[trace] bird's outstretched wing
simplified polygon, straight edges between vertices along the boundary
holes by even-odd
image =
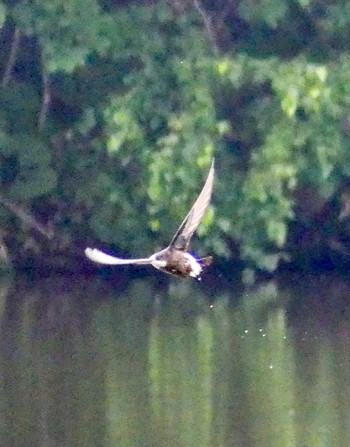
[[[213,189],[214,177],[214,158],[213,158],[207,178],[202,190],[192,208],[180,226],[172,240],[170,245],[180,250],[187,250],[191,238],[203,218],[206,211],[210,203]]]
[[[86,248],[85,251],[85,255],[91,260],[97,263],[108,265],[115,265],[138,264],[151,264],[152,260],[150,258],[132,259],[125,259],[119,258],[106,254],[98,249]]]

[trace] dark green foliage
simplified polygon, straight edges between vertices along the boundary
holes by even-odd
[[[306,250],[325,254],[323,248],[347,252],[347,180],[350,170],[349,140],[350,60],[347,54],[350,17],[347,1],[329,5],[318,0],[280,1],[223,0],[216,5],[204,1],[112,2],[51,0],[24,2],[0,7],[4,45],[1,50],[2,86],[0,93],[0,163],[1,197],[24,210],[31,219],[24,225],[22,212],[15,214],[17,228],[8,228],[13,219],[10,206],[2,225],[3,238],[27,240],[36,224],[50,226],[55,236],[48,246],[64,251],[90,240],[113,247],[121,253],[143,255],[168,242],[201,188],[212,157],[217,158],[217,175],[213,205],[198,232],[203,237],[203,251],[230,258],[239,254],[251,266],[274,271],[280,260],[295,254],[295,234],[306,221],[314,234],[311,244],[298,246],[299,254]],[[39,257],[45,244],[37,240]]]
[[[51,153],[48,147],[44,146],[43,142],[30,136],[15,137],[11,137],[5,134],[0,134],[0,152],[1,156],[0,174],[0,178],[2,186],[2,191],[6,193],[6,198],[16,201],[20,201],[34,198],[38,196],[43,196],[52,190],[56,184],[56,174],[51,165]]]
[[[35,1],[29,2],[20,2],[14,9],[12,13],[15,20],[24,35],[35,36],[41,46],[46,67],[49,72],[64,71],[70,73],[77,67],[84,65],[88,56],[95,51],[99,53],[103,52],[109,45],[109,40],[103,36],[103,29],[108,18],[102,15],[97,1],[93,0],[60,0],[44,2]]]

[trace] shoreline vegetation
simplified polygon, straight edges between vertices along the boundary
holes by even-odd
[[[213,254],[216,263],[213,272],[227,278],[237,273],[244,278],[277,274],[286,270],[347,271],[350,265],[350,59],[348,52],[350,17],[342,3],[330,6],[315,0],[292,2],[260,2],[258,9],[247,0],[240,3],[224,0],[210,7],[202,0],[120,2],[114,1],[51,0],[0,5],[1,42],[0,77],[0,261],[15,270],[30,269],[95,272],[96,268],[84,260],[85,246],[97,246],[121,255],[143,256],[166,244],[198,193],[213,156],[217,162],[213,201],[198,231],[199,253]]]

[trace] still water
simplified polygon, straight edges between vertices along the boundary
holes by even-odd
[[[350,284],[343,279],[325,276],[321,278],[307,277],[289,278],[280,285],[270,282],[244,292],[227,291],[210,296],[203,294],[203,283],[173,279],[169,287],[155,293],[148,281],[134,281],[123,291],[101,279],[62,277],[31,281],[22,278],[0,281],[0,308],[1,330],[0,359],[0,445],[4,447],[74,447],[78,446],[129,447],[311,447],[350,447]]]

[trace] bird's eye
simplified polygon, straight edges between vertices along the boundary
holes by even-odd
[[[164,259],[164,255],[162,254],[159,254],[155,255],[155,260],[159,261],[163,261]]]

